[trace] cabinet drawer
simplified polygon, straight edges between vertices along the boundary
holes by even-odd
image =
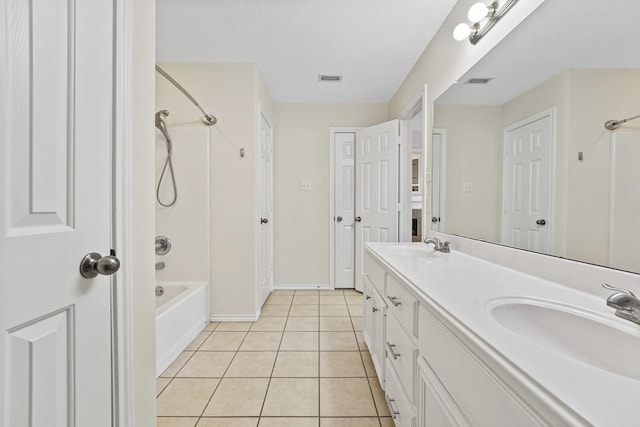
[[[389,274],[387,276],[387,287],[385,296],[389,307],[389,311],[395,315],[406,332],[411,335],[415,336],[416,313],[417,301],[410,292],[406,290],[404,286],[392,275]]]
[[[407,334],[402,328],[394,316],[388,314],[387,319],[386,350],[388,363],[392,366],[397,374],[401,385],[413,403],[416,374],[416,370],[417,348]]]
[[[385,278],[387,274],[383,267],[365,250],[363,260],[363,270],[366,275],[375,288],[382,294],[384,294]]]
[[[475,427],[516,426],[521,427],[529,427],[545,425],[543,421],[536,418],[510,391],[505,384],[495,377],[483,363],[471,354],[470,350],[465,347],[428,311],[421,307],[419,311],[419,322],[420,348],[424,357],[453,399],[471,424]]]
[[[415,422],[415,413],[412,405],[407,397],[404,393],[398,379],[390,365],[389,359],[387,359],[387,376],[385,392],[385,398],[396,427],[413,427]]]

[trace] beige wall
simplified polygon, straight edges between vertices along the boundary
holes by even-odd
[[[351,126],[359,127],[372,125],[385,121],[387,116],[387,104],[275,104],[274,153],[274,286],[303,286],[307,287],[326,286],[329,282],[329,135],[330,127]],[[309,180],[312,184],[312,191],[300,191],[301,180]]]
[[[131,55],[132,79],[131,83],[133,104],[131,113],[132,135],[132,159],[133,169],[131,202],[133,215],[132,220],[133,229],[126,231],[132,233],[132,265],[127,266],[131,274],[133,288],[131,293],[132,321],[131,339],[132,347],[132,358],[131,375],[133,407],[133,425],[143,427],[156,426],[155,343],[155,297],[153,292],[155,280],[153,241],[155,232],[154,221],[154,128],[150,125],[154,112],[155,18],[155,0],[142,0],[132,2],[132,25],[135,30],[132,34],[133,45]]]
[[[460,106],[436,105],[434,109],[434,128],[442,128],[447,130],[446,154],[446,232],[464,236],[493,241],[499,240],[500,202],[502,135],[502,106]],[[473,192],[463,192],[463,183],[473,183]]]
[[[211,176],[211,268],[210,311],[213,316],[253,316],[257,313],[256,300],[256,270],[255,266],[256,246],[256,172],[257,108],[258,100],[268,113],[272,108],[271,103],[254,64],[242,63],[162,63],[162,67],[187,89],[207,112],[217,117],[218,123],[210,128],[211,142],[210,152]],[[167,121],[169,125],[202,126],[200,112],[179,91],[163,78],[158,75],[156,88],[157,92],[156,108],[171,111]],[[240,158],[240,148],[245,149],[245,156]]]

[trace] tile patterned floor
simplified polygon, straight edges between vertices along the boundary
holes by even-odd
[[[158,427],[289,427],[391,427],[393,423],[362,336],[363,314],[361,294],[351,290],[330,291],[274,291],[264,305],[260,319],[256,322],[211,323],[165,371],[157,381]]]

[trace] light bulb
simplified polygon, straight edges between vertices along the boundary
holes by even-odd
[[[460,41],[467,39],[470,35],[472,31],[468,24],[462,23],[455,27],[453,32],[453,36],[455,40]]]
[[[488,6],[482,2],[478,2],[471,6],[468,12],[468,18],[471,22],[475,23],[480,21],[489,15],[490,10]]]

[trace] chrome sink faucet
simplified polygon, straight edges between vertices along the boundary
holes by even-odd
[[[640,325],[640,299],[632,292],[628,290],[611,286],[603,282],[602,286],[607,289],[615,291],[617,292],[613,294],[607,299],[607,305],[616,309],[615,315]]]
[[[447,241],[443,242],[438,239],[439,238],[434,237],[432,238],[428,238],[424,240],[425,245],[426,244],[434,244],[434,247],[435,251],[439,251],[445,253],[450,253],[450,242]]]

